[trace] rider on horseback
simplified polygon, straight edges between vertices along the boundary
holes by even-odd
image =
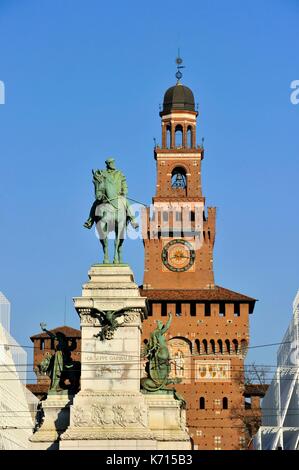
[[[122,172],[116,169],[115,165],[115,161],[113,158],[109,158],[105,161],[106,165],[106,170],[99,170],[93,171],[93,182],[95,186],[95,196],[96,198],[91,208],[90,212],[89,217],[85,223],[84,222],[84,227],[89,229],[93,226],[96,217],[95,213],[98,205],[104,202],[110,202],[103,199],[103,193],[97,194],[97,182],[104,178],[108,182],[112,184],[117,187],[117,191],[119,195],[124,196],[124,200],[126,209],[127,217],[127,223],[130,222],[133,228],[138,229],[139,226],[134,217],[131,211],[129,202],[126,197],[128,190],[126,179]]]

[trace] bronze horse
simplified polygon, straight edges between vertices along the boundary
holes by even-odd
[[[109,263],[108,242],[109,233],[114,232],[115,234],[113,263],[118,264],[123,262],[122,257],[122,247],[125,236],[125,232],[127,224],[127,215],[126,198],[122,195],[118,194],[117,189],[114,185],[109,183],[107,179],[99,175],[94,181],[96,197],[98,203],[95,210],[95,219],[100,242],[103,248],[104,254],[103,264]]]

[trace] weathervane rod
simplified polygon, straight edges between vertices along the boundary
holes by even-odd
[[[182,74],[181,69],[185,68],[186,67],[182,65],[183,61],[181,57],[180,56],[180,48],[178,48],[178,55],[176,59],[177,69],[177,71],[175,75],[177,79],[177,84],[179,84],[181,79],[182,79]]]

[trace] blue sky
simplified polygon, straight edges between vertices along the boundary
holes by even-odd
[[[299,78],[298,36],[299,2],[295,0],[209,1],[129,1],[63,0],[0,0],[0,79],[5,83],[6,103],[0,106],[0,151],[1,167],[0,200],[0,288],[12,302],[12,333],[20,343],[30,345],[29,336],[38,332],[41,319],[52,328],[64,322],[65,298],[67,323],[77,327],[79,323],[70,298],[80,294],[89,266],[100,259],[101,254],[96,238],[82,227],[92,200],[91,168],[101,167],[106,157],[111,154],[127,176],[131,198],[149,203],[155,189],[155,163],[153,157],[153,136],[160,140],[159,105],[167,88],[175,83],[175,57],[179,45],[185,66],[183,82],[193,89],[200,111],[198,135],[205,137],[205,157],[202,170],[203,186],[207,204],[218,208],[215,254],[215,275],[217,284],[260,299],[251,318],[251,346],[280,341],[291,316],[291,302],[299,286],[298,267],[298,242],[299,234],[298,203],[299,105],[290,104],[291,82]],[[143,247],[140,240],[127,242],[124,255],[134,270],[138,283],[142,283]],[[276,347],[251,349],[247,359],[262,364],[274,364]]]

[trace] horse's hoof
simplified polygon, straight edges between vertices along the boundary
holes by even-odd
[[[103,264],[109,264],[109,259],[104,259],[103,262]]]
[[[88,228],[86,229],[91,229],[93,224],[91,224],[87,222],[86,221],[83,225],[83,227]]]
[[[119,264],[119,261],[115,259],[113,260],[113,264]]]

